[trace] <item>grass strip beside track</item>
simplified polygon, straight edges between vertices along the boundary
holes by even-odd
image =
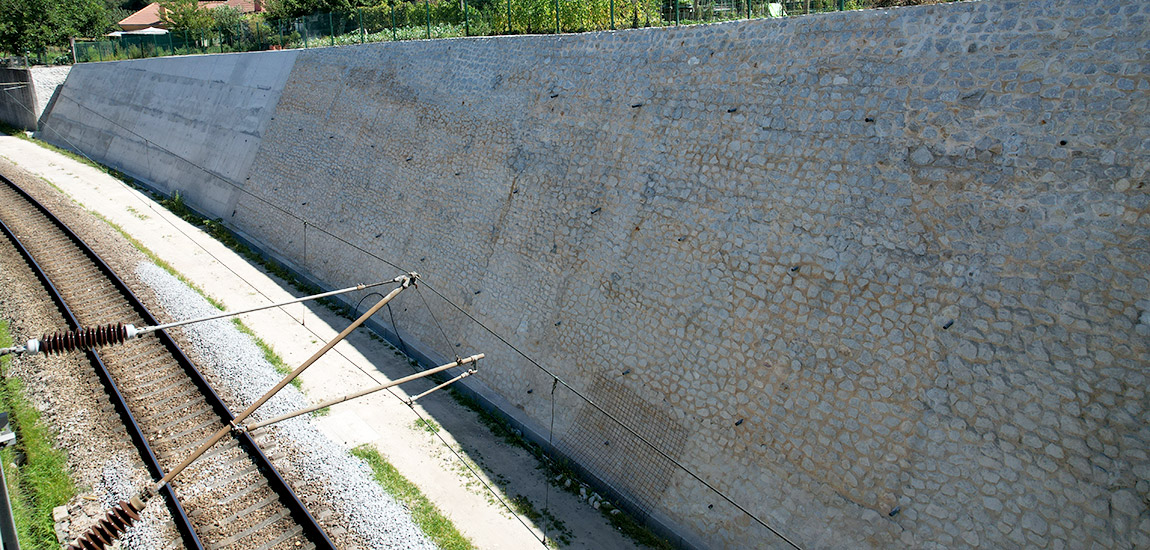
[[[40,412],[25,398],[23,381],[9,374],[10,355],[0,358],[0,409],[9,413],[11,426],[16,435],[16,445],[0,450],[0,457],[5,467],[6,480],[20,544],[24,548],[46,549],[58,548],[52,516],[52,509],[66,503],[75,495],[75,486],[69,475],[66,452],[55,447],[55,434],[40,421]],[[7,322],[0,320],[0,348],[12,345]]]
[[[448,518],[433,504],[426,497],[417,487],[401,475],[395,467],[388,463],[376,449],[367,445],[362,445],[351,450],[351,454],[365,461],[372,469],[374,478],[384,489],[389,494],[410,510],[414,521],[433,542],[442,550],[475,550],[473,543],[461,534]]]

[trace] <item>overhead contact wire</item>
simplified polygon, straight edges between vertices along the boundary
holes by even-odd
[[[671,457],[633,429],[537,361],[525,353],[438,291],[432,285],[422,281],[430,290],[534,366],[552,377],[570,391],[621,427],[627,432],[716,494],[726,502],[745,514],[758,524],[797,550],[802,550],[801,547],[678,461]],[[308,223],[305,219],[265,198],[214,172],[196,164],[153,142],[141,135],[73,99],[61,93],[61,97],[68,97],[77,105],[159,149],[182,160],[243,193],[269,206],[290,218],[306,223],[329,237],[389,266],[402,271],[407,271],[398,265],[341,237],[314,223]],[[83,155],[90,161],[96,163],[89,156]],[[74,144],[63,138],[78,151]]]
[[[736,508],[773,534],[797,550],[802,550],[802,548],[778,531],[749,511],[678,461],[673,458],[611,413],[602,408],[599,404],[569,384],[550,370],[512,344],[499,334],[485,325],[465,310],[447,298],[424,279],[423,283],[427,288],[468,318],[533,365],[552,377],[559,383],[617,424],[630,434],[650,448],[663,458],[673,464]]]
[[[419,296],[443,337],[448,351],[453,352],[454,350],[450,340],[426,299],[422,294],[418,286],[417,285],[416,289]],[[458,356],[457,353],[452,353],[452,355]]]
[[[233,182],[158,145],[97,112],[70,98],[77,105],[89,111],[162,150],[178,158],[250,196],[293,218],[306,223],[306,220],[279,206],[274,203],[239,186]],[[126,183],[116,178],[112,178],[131,193],[140,203],[154,212],[174,229],[193,243],[226,269],[268,301],[272,301],[259,287],[238,273],[200,243],[192,238],[172,221],[155,208],[154,204],[135,194],[133,189]],[[510,513],[530,532],[533,538],[545,545],[545,540],[539,538],[531,528],[522,518],[455,450],[437,432],[436,437],[500,503]],[[314,228],[393,268],[403,271],[398,265],[380,257],[331,233],[322,227],[311,224]],[[333,352],[353,366],[372,381],[378,382],[371,374],[336,348],[332,348]],[[64,136],[59,136],[76,152],[95,165],[101,165]],[[297,321],[306,330],[319,339],[320,335],[311,328]],[[387,392],[400,402],[405,400],[388,387]],[[391,312],[390,303],[387,307],[398,339],[398,330]],[[421,420],[425,420],[413,406],[408,406]],[[27,111],[32,111],[22,104]],[[63,93],[60,97],[67,97]],[[45,123],[45,130],[49,126]]]

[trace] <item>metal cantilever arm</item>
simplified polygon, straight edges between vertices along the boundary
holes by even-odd
[[[256,410],[325,354],[404,290],[416,283],[419,274],[409,273],[393,279],[401,285],[389,293],[298,367],[286,376],[272,388],[243,411],[236,415],[233,421],[219,430],[205,441],[186,459],[174,467],[152,487],[153,493],[167,484],[232,430],[237,427]]]
[[[242,428],[250,432],[254,430],[330,406],[361,397],[417,379],[421,378],[463,365],[475,362],[485,357],[485,354],[477,354],[462,359],[379,385],[329,400],[282,415],[268,420],[245,424]],[[471,370],[404,402],[410,405],[419,398],[476,372]]]

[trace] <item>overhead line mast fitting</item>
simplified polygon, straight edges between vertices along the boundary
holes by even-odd
[[[152,326],[135,327],[131,324],[109,324],[75,330],[59,332],[36,339],[30,339],[25,344],[0,349],[0,356],[10,354],[62,353],[78,349],[89,349],[117,344],[154,332],[191,324],[235,316],[287,305],[324,298],[392,283],[401,283],[402,276],[391,280],[366,284],[362,283],[352,287],[306,296],[287,301],[264,305],[244,310],[228,312]],[[408,274],[417,278],[418,274]]]
[[[266,421],[244,425],[243,421],[295,379],[304,371],[407,288],[415,286],[419,276],[413,272],[395,278],[388,283],[399,283],[398,287],[389,292],[367,311],[259,398],[204,441],[185,459],[166,473],[161,479],[126,501],[122,501],[111,508],[104,519],[100,520],[73,544],[69,546],[69,550],[88,550],[105,548],[139,518],[139,514],[147,505],[150,499],[223,438],[232,431],[248,431],[303,414],[336,403],[352,399],[466,364],[478,362],[484,355],[478,354],[381,385]],[[448,381],[405,401],[409,406],[417,399],[475,372],[474,368]],[[172,326],[222,317],[230,314],[222,314],[166,325],[151,326],[149,332]],[[267,309],[271,305],[255,309]],[[350,290],[361,289],[353,286]]]

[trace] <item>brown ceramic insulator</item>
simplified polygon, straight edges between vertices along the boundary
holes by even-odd
[[[102,550],[114,541],[139,518],[138,511],[130,501],[121,501],[108,511],[104,517],[91,527],[84,535],[68,546],[68,550]]]
[[[121,323],[84,328],[77,330],[56,333],[49,335],[44,335],[40,340],[40,352],[47,354],[58,354],[79,349],[89,349],[122,343],[128,338],[127,328]]]

